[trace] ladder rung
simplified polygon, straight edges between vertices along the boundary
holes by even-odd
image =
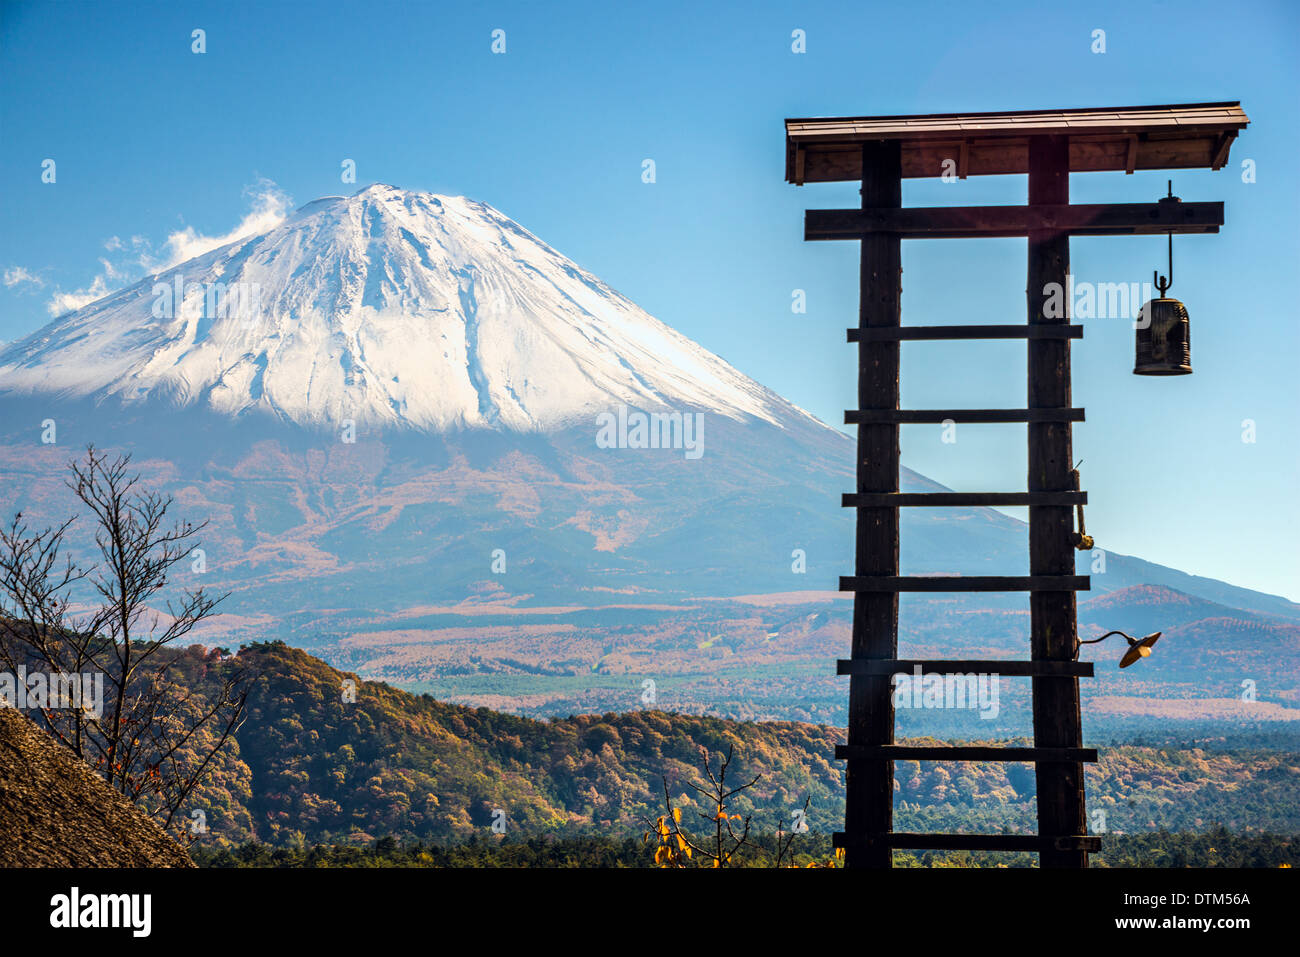
[[[1082,491],[1059,492],[967,493],[963,492],[919,493],[880,492],[876,493],[845,493],[842,497],[842,507],[941,507],[964,506],[1072,506],[1087,503],[1087,493]]]
[[[1090,578],[1086,576],[1052,575],[1024,576],[841,576],[839,591],[860,592],[930,592],[1015,591],[1090,591]]]
[[[1098,750],[1091,748],[1001,747],[991,746],[955,746],[951,747],[894,745],[837,745],[835,751],[836,760],[897,760],[944,761],[1038,762],[1096,763]]]
[[[845,410],[845,424],[851,425],[870,424],[895,424],[942,423],[946,421],[957,423],[1017,423],[1040,422],[1084,422],[1084,408],[1036,408],[1032,409],[960,409],[940,410],[892,409]]]
[[[995,674],[1012,677],[1094,677],[1094,665],[1090,662],[1066,661],[948,660],[882,659],[842,659],[837,662],[837,675],[893,675],[899,673],[913,674],[916,667],[920,667],[922,674]]]
[[[991,339],[1077,339],[1083,338],[1083,326],[1052,323],[1032,324],[898,326],[872,327],[856,327],[847,329],[847,342],[886,341],[901,341]]]
[[[1099,852],[1101,848],[1101,837],[1088,835],[1053,836],[1031,835],[999,835],[889,832],[881,835],[878,842],[890,848],[933,850],[1038,851],[1048,850]],[[866,836],[851,837],[843,832],[833,832],[833,847],[873,847],[877,842]]]

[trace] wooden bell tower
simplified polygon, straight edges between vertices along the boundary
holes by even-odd
[[[858,427],[857,486],[841,503],[857,510],[855,574],[841,578],[840,589],[855,594],[851,654],[837,669],[850,680],[847,742],[835,755],[847,761],[845,830],[834,836],[850,867],[890,867],[894,848],[1035,851],[1043,867],[1087,867],[1087,854],[1100,848],[1100,838],[1087,833],[1083,765],[1097,760],[1097,750],[1083,747],[1078,678],[1093,676],[1093,664],[1077,662],[1076,591],[1089,589],[1089,577],[1076,575],[1073,507],[1087,502],[1072,473],[1072,425],[1085,417],[1072,403],[1069,344],[1084,333],[1068,316],[1048,318],[1044,305],[1051,284],[1067,290],[1070,236],[1217,232],[1224,221],[1222,202],[1070,205],[1069,173],[1224,167],[1233,139],[1249,122],[1238,102],[1056,111],[802,119],[786,120],[786,179],[793,184],[861,180],[861,209],[806,211],[805,239],[861,241],[861,286],[859,323],[847,336],[859,349],[858,401],[844,421]],[[997,325],[901,325],[901,240],[908,239],[1018,237],[1027,238],[1027,321]],[[894,760],[1034,762],[1036,768],[1039,827],[1036,835],[914,834],[893,831]],[[981,673],[1032,680],[1034,746],[1030,747],[910,747],[895,744],[892,675],[919,667],[924,674]],[[899,576],[899,508],[975,506],[1028,506],[1030,573],[1027,577]],[[1030,658],[1022,661],[916,660],[897,658],[900,592],[1029,592],[1031,613]],[[1025,423],[1029,434],[1026,492],[912,494],[899,491],[899,425],[949,421],[960,423]],[[1027,400],[1024,409],[899,409],[900,346],[904,340],[1024,339],[1027,347]],[[902,179],[945,174],[1028,174],[1028,205],[990,207],[902,207]]]

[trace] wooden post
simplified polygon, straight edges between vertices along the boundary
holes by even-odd
[[[1068,324],[1069,233],[1048,229],[1032,229],[1028,237],[1028,323]],[[1036,765],[1039,834],[1048,838],[1086,834],[1083,764],[1072,762],[1041,762]],[[1032,679],[1035,747],[1078,748],[1082,744],[1078,677],[1036,677]],[[1047,661],[1071,661],[1074,656],[1077,637],[1076,596],[1074,591],[1038,591],[1030,594],[1032,659]],[[1072,492],[1072,426],[1068,420],[1028,423],[1028,490],[1032,492]],[[1073,515],[1069,506],[1030,505],[1030,575],[1074,575]],[[1071,406],[1070,343],[1066,338],[1029,338],[1028,343],[1028,408],[1067,408]],[[1065,136],[1039,135],[1029,139],[1029,205],[1069,203],[1069,144]],[[1087,853],[1081,850],[1052,850],[1040,852],[1041,867],[1087,867]],[[1048,317],[1045,308],[1049,284],[1059,284],[1059,300],[1067,303],[1062,315]]]
[[[849,759],[846,771],[846,834],[862,843],[850,842],[845,854],[845,867],[891,867],[892,853],[886,836],[892,831],[893,761],[881,759]],[[861,240],[860,329],[900,326],[901,294],[901,239],[897,233],[876,233]],[[847,739],[849,745],[892,745],[894,738],[894,714],[890,675],[854,674],[850,679]],[[851,658],[884,660],[897,658],[898,592],[857,593],[855,593]],[[856,576],[899,575],[899,530],[897,506],[857,508],[855,572]],[[863,336],[859,344],[858,410],[896,410],[899,406],[900,342]],[[857,493],[897,492],[899,487],[899,427],[896,422],[858,425]],[[901,208],[901,144],[896,140],[863,144],[862,208]]]

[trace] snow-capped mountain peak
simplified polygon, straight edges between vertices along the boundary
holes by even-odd
[[[751,416],[777,424],[807,415],[662,323],[486,203],[374,184],[350,196],[315,199],[266,232],[213,250],[62,317],[0,352],[0,394],[50,393],[132,403],[150,398],[235,415],[261,411],[302,424],[329,424],[347,419],[433,430],[488,427],[516,431],[546,431],[617,407],[705,409],[739,420]]]

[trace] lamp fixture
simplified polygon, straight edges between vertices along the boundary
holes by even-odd
[[[1157,632],[1148,635],[1141,639],[1137,639],[1120,630],[1113,630],[1098,638],[1078,641],[1076,645],[1075,654],[1076,659],[1080,647],[1085,644],[1099,643],[1114,635],[1122,635],[1130,645],[1120,661],[1119,668],[1126,668],[1139,660],[1150,656],[1154,645],[1163,633]]]

